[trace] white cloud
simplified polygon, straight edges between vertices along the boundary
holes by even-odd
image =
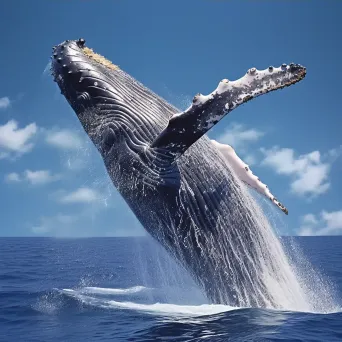
[[[302,225],[298,231],[298,235],[305,236],[311,236],[316,235],[314,236],[325,235],[342,235],[342,210],[332,212],[322,211],[319,215],[309,214],[302,216]]]
[[[292,181],[290,186],[292,192],[298,195],[303,195],[316,196],[324,193],[330,188],[330,183],[328,178],[331,167],[332,159],[336,159],[340,152],[336,149],[330,151],[326,154],[322,156],[319,151],[316,151],[296,157],[294,149],[284,148],[280,148],[276,146],[270,149],[261,149],[265,157],[262,164],[270,167],[275,170],[278,174],[287,175],[292,177]]]
[[[227,128],[224,133],[214,139],[223,144],[227,144],[232,146],[236,150],[237,154],[241,156],[245,163],[250,166],[256,164],[257,160],[256,156],[252,153],[249,152],[247,148],[250,143],[256,143],[259,139],[263,137],[265,133],[259,130],[251,128],[247,128],[243,125],[238,123],[232,123]]]
[[[27,170],[23,173],[25,174],[25,179],[30,183],[33,185],[40,185],[49,183],[58,180],[60,177],[57,175],[52,175],[50,171],[48,170],[41,170],[35,171]]]
[[[317,219],[316,219],[315,215],[311,214],[307,214],[302,217],[302,222],[306,224],[312,224],[314,225],[318,223]]]
[[[93,202],[98,201],[100,197],[98,193],[96,191],[86,187],[81,187],[75,191],[65,195],[60,198],[60,202],[63,203],[67,204],[72,203],[89,203]]]
[[[33,137],[37,132],[37,127],[35,123],[32,123],[23,128],[19,129],[17,121],[11,120],[4,125],[0,125],[0,152],[3,158],[10,156],[10,152],[20,155],[24,153],[28,152],[33,148],[33,144],[31,141]]]
[[[5,109],[9,107],[11,103],[10,99],[7,97],[4,97],[0,98],[0,109]]]
[[[25,170],[21,176],[17,173],[13,173],[7,174],[4,179],[8,182],[20,182],[25,181],[33,185],[41,185],[49,183],[60,179],[60,175],[52,175],[50,171],[48,170],[36,170],[38,171]]]
[[[7,174],[5,177],[5,181],[8,182],[20,182],[21,180],[20,175],[18,173],[12,172],[14,173]]]
[[[226,130],[223,134],[216,138],[217,141],[224,144],[228,144],[232,146],[236,150],[243,148],[250,143],[254,143],[264,136],[264,132],[252,128],[246,129],[243,125],[236,123],[232,123]]]
[[[67,150],[71,150],[78,149],[82,146],[83,143],[82,140],[76,132],[66,129],[62,130],[56,131],[47,131],[46,134],[46,142],[51,145],[61,149]]]
[[[249,155],[244,156],[244,161],[247,165],[251,166],[256,164],[257,161],[255,156],[251,154],[247,154]]]

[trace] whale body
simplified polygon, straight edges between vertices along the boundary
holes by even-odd
[[[251,205],[241,194],[245,183],[264,195],[276,206],[287,215],[287,210],[237,155],[232,147],[213,142],[206,136],[206,132],[232,110],[258,96],[300,81],[306,75],[306,69],[298,64],[283,65],[278,68],[270,67],[264,70],[250,69],[241,79],[234,81],[222,80],[214,91],[206,96],[200,94],[196,95],[190,107],[182,112],[148,89],[108,60],[87,48],[84,39],[65,41],[53,48],[52,65],[52,74],[62,93],[74,110],[86,132],[99,151],[112,182],[148,233],[160,243],[191,275],[204,290],[211,302],[240,306],[277,307],[275,295],[268,289],[271,277],[276,284],[283,276],[272,259],[272,252],[266,249],[265,227],[260,225]]]

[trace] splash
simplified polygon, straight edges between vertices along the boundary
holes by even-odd
[[[220,216],[216,224],[225,230],[225,241],[207,241],[216,257],[218,263],[222,262],[218,251],[229,248],[234,256],[233,260],[223,260],[226,264],[227,270],[232,271],[233,276],[227,285],[232,288],[237,295],[242,307],[263,307],[271,309],[324,313],[340,311],[336,302],[331,284],[316,271],[304,257],[297,246],[292,245],[290,249],[285,250],[273,228],[277,229],[277,224],[273,222],[270,213],[262,210],[260,201],[254,198],[244,184],[236,178],[235,195],[241,197],[245,206],[250,207],[250,214],[242,218],[241,213],[245,212],[243,208],[235,208],[230,214]],[[165,264],[165,253],[154,246],[146,246],[156,250],[156,254],[153,258],[155,267],[154,273],[159,274],[158,286],[171,289],[175,285],[182,287],[189,277],[186,271],[179,267],[175,267],[169,258]],[[141,274],[145,277],[144,282],[145,287],[153,287],[156,277],[150,277],[151,272],[148,268],[149,260],[138,257]],[[253,237],[252,251],[244,240],[244,233],[229,222],[237,222],[241,220],[250,221],[248,235]],[[178,303],[185,300],[184,293],[170,290],[167,298],[169,303]],[[97,178],[96,187],[104,187],[110,194],[112,185],[107,177]],[[203,294],[195,285],[196,291],[187,292],[186,296],[192,296],[192,303],[201,302]],[[90,160],[89,155],[92,151],[89,147],[78,152],[82,158]],[[248,287],[240,278],[239,270],[243,269],[248,280]],[[203,157],[207,163],[216,164],[216,161],[204,153]],[[88,288],[88,292],[95,291],[106,291],[100,289]],[[90,168],[91,177],[88,179],[94,179],[94,169]],[[154,294],[150,291],[146,291],[152,301]],[[238,238],[239,245],[232,243]],[[230,228],[235,230],[231,236]],[[269,212],[275,212],[271,207]],[[225,299],[221,301],[228,303]]]
[[[85,287],[80,290],[80,293],[92,294],[113,295],[128,295],[146,291],[151,290],[151,289],[144,286],[133,286],[135,287],[127,288],[110,288],[90,287]]]
[[[166,252],[160,244],[150,238],[136,239],[134,248],[135,252],[134,260],[137,276],[144,285],[149,288],[154,287],[155,291],[148,291],[148,298],[151,302],[155,302],[161,299],[166,302],[176,304],[180,303],[190,305],[196,305],[209,302],[203,290],[199,288],[192,278],[182,265],[180,264]]]
[[[86,287],[78,290],[68,289],[59,290],[60,293],[77,300],[83,304],[104,309],[118,309],[131,310],[159,316],[184,317],[198,317],[202,316],[213,315],[238,309],[240,308],[232,307],[227,305],[213,304],[185,305],[165,303],[160,302],[154,303],[142,303],[130,301],[122,301],[114,300],[108,296],[104,298],[95,295],[98,294],[117,295],[128,294],[135,288],[147,289],[145,287],[137,286],[138,287],[124,289],[108,288],[102,288],[101,291],[93,291],[89,292]]]
[[[115,308],[121,308],[133,310],[142,311],[149,313],[164,314],[180,316],[180,315],[193,316],[199,316],[212,315],[233,310],[238,309],[227,305],[215,305],[211,304],[193,305],[179,305],[164,303],[146,304],[142,304],[131,302],[120,302],[111,300],[113,301],[108,301],[108,306]]]
[[[186,303],[178,304],[160,301],[161,302],[146,302],[142,292],[147,291],[161,291],[165,294],[165,289],[148,289],[143,286],[138,286],[130,288],[93,288],[65,289],[61,290],[55,289],[58,294],[70,299],[76,300],[79,304],[91,307],[114,310],[126,310],[140,312],[152,315],[167,317],[172,319],[177,318],[205,317],[209,319],[220,313],[230,312],[248,308],[230,306],[221,304],[211,304],[207,302],[200,302],[196,305]],[[279,316],[283,311],[289,312],[289,310],[269,310],[270,315],[273,312]],[[43,312],[51,314],[49,309],[54,301],[51,301],[48,307],[45,304]],[[125,301],[123,296],[131,294],[137,295],[134,301],[129,297]],[[325,312],[328,314],[341,312],[341,308],[336,308],[336,310],[329,312]],[[53,313],[56,313],[55,304]],[[141,291],[135,291],[138,287]],[[63,301],[60,297],[59,302]],[[259,311],[263,313],[268,311]],[[55,293],[54,297],[58,296]],[[261,319],[262,315],[258,318]],[[178,290],[174,288],[173,290]]]
[[[231,286],[235,287],[235,291],[240,295],[239,301],[246,307],[250,307],[251,302],[259,303],[260,297],[265,304],[265,308],[272,309],[306,312],[325,313],[335,312],[339,311],[339,306],[336,302],[336,297],[331,283],[323,278],[321,274],[315,270],[296,244],[292,241],[288,248],[285,249],[272,226],[279,228],[279,223],[273,215],[274,209],[269,206],[267,211],[254,197],[244,184],[237,180],[237,185],[240,189],[240,195],[243,199],[244,204],[251,209],[253,217],[249,214],[243,219],[250,220],[255,224],[250,226],[253,232],[248,233],[253,236],[254,250],[253,258],[249,259],[249,264],[255,270],[249,274],[254,277],[252,281],[254,287],[254,299],[245,293],[249,290],[242,285],[244,284],[232,282]],[[244,246],[246,257],[249,257],[248,246]],[[233,217],[237,221],[240,217]],[[234,249],[233,244],[229,247]],[[270,221],[274,224],[271,226]],[[234,211],[238,213],[240,210]]]

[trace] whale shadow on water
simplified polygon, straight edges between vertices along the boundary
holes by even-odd
[[[288,214],[287,209],[251,171],[230,146],[220,144],[209,140],[205,134],[225,116],[233,110],[256,97],[301,81],[305,76],[306,70],[303,66],[293,63],[276,68],[270,67],[264,70],[249,69],[246,75],[237,81],[222,80],[214,91],[206,96],[197,94],[189,108],[181,112],[106,59],[86,47],[83,38],[76,41],[65,41],[53,48],[51,68],[53,76],[66,99],[74,110],[84,129],[100,153],[112,182],[147,231],[191,276],[204,291],[211,303],[241,307],[253,307],[307,311],[329,311],[334,301],[329,289],[323,286],[311,289],[290,261],[262,210],[245,185],[259,192],[284,213]]]

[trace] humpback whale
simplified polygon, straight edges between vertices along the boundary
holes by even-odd
[[[229,113],[241,105],[263,94],[292,85],[305,77],[307,68],[293,63],[259,70],[252,68],[240,79],[233,81],[224,78],[209,95],[196,94],[188,109],[180,111],[150,90],[110,61],[86,46],[84,39],[65,41],[54,47],[51,65],[52,76],[77,116],[84,129],[100,153],[112,182],[148,233],[162,245],[192,276],[213,303],[243,306],[277,307],[277,297],[269,288],[271,282],[276,288],[284,275],[274,260],[273,253],[264,247],[268,244],[264,231],[268,228],[259,223],[253,211],[253,200],[247,200],[240,193],[245,191],[244,183],[267,198],[279,209],[287,215],[288,210],[271,192],[239,157],[232,147],[209,139],[206,133]]]

